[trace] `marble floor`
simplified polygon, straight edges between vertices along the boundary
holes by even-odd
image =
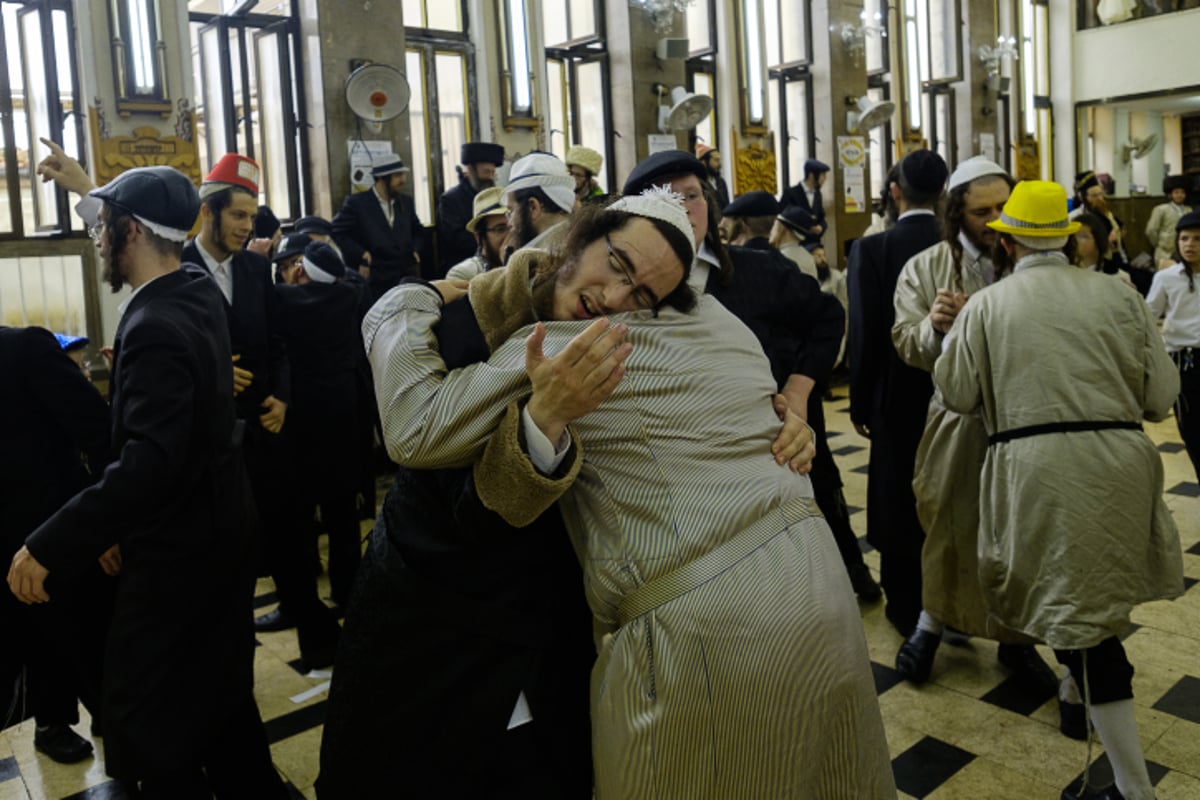
[[[892,667],[901,638],[885,620],[881,603],[861,611],[901,798],[1057,800],[1062,790],[1083,771],[1088,746],[1060,735],[1055,699],[1040,701],[1016,691],[995,658],[995,644],[979,640],[940,648],[930,683],[917,687],[899,680]],[[1172,420],[1146,428],[1162,453],[1166,477],[1166,499],[1180,528],[1188,593],[1176,600],[1150,604],[1137,609],[1125,645],[1136,670],[1134,689],[1140,734],[1159,800],[1200,800],[1200,588],[1200,488]],[[260,634],[256,657],[256,695],[269,732],[275,765],[292,785],[294,796],[312,799],[329,673],[300,673],[295,632]],[[0,732],[0,800],[118,800],[127,794],[104,776],[102,739],[97,741],[97,757],[72,766],[59,765],[34,752],[32,720]],[[845,387],[826,405],[832,446],[842,470],[856,532],[864,534],[867,444],[849,425]],[[264,579],[258,585],[258,614],[274,607],[271,581]],[[1093,745],[1094,774],[1101,776],[1108,770],[1101,745]],[[877,571],[879,557],[861,539],[869,566]],[[76,728],[86,736],[86,721]]]

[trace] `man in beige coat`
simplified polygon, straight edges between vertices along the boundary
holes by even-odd
[[[1176,261],[1174,257],[1176,225],[1183,216],[1193,210],[1186,203],[1188,181],[1186,175],[1167,176],[1163,183],[1163,190],[1169,202],[1158,205],[1153,210],[1145,230],[1148,241],[1154,248],[1154,263],[1158,269],[1164,269],[1173,265]]]
[[[1068,221],[1065,190],[1051,182],[1027,181],[1016,185],[1000,219],[990,223],[1015,265],[1011,276],[973,298],[959,315],[934,368],[934,378],[947,409],[962,414],[979,413],[989,437],[980,490],[979,569],[990,629],[1026,635],[1049,644],[1079,685],[1117,781],[1098,795],[1065,791],[1063,798],[1091,797],[1151,800],[1154,796],[1137,733],[1132,696],[1132,669],[1118,636],[1128,628],[1133,605],[1183,593],[1180,543],[1163,495],[1163,469],[1158,450],[1141,429],[1141,419],[1162,420],[1178,392],[1178,375],[1162,344],[1152,315],[1137,295],[1103,275],[1073,268],[1061,250],[1079,225]]]

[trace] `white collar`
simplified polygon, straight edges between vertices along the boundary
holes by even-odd
[[[118,316],[118,320],[123,317],[125,312],[136,296],[140,292],[151,283],[166,275],[172,273],[163,273],[148,280],[140,286],[132,291],[130,295],[126,298],[117,306]]]
[[[961,229],[958,235],[958,240],[963,249],[963,251],[969,259],[972,264],[978,263],[985,256],[966,235]]]
[[[930,209],[920,208],[915,209],[911,209],[899,215],[897,221],[903,220],[907,217],[922,215],[934,216],[934,211]]]
[[[234,254],[232,253],[223,260],[219,261],[215,256],[208,251],[204,244],[202,237],[197,236],[195,240],[198,249],[210,273],[216,274],[218,267],[223,267],[228,271]]]
[[[1064,266],[1070,265],[1066,255],[1061,251],[1038,251],[1023,257],[1017,261],[1013,268],[1014,273],[1033,266],[1060,264]]]

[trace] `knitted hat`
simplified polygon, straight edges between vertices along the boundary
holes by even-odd
[[[176,242],[185,241],[200,211],[200,199],[195,186],[183,173],[171,167],[154,166],[130,169],[122,173],[105,185],[89,192],[89,196],[95,197],[132,215],[159,237]]]
[[[982,155],[977,155],[960,163],[950,176],[947,191],[952,191],[958,187],[979,178],[987,176],[1006,176],[1007,172],[999,165]]]
[[[680,150],[670,150],[656,153],[651,155],[637,164],[629,175],[622,190],[622,194],[627,195],[637,194],[654,185],[668,183],[670,178],[687,174],[695,175],[701,181],[707,180],[708,174],[707,167],[691,154]]]
[[[771,193],[761,190],[754,190],[738,196],[722,210],[722,215],[726,217],[750,217],[773,216],[779,214],[780,208],[778,201]]]
[[[608,209],[621,211],[645,218],[656,219],[669,223],[682,234],[694,253],[695,247],[693,230],[683,203],[683,197],[666,187],[656,186],[647,189],[638,194],[624,196],[610,205]]]
[[[568,167],[572,165],[579,166],[586,170],[593,176],[599,174],[603,161],[603,156],[598,152],[590,148],[582,146],[573,146],[567,151],[565,163]]]
[[[498,166],[503,164],[505,152],[501,145],[488,142],[471,142],[462,144],[460,148],[460,163],[465,165],[481,163],[491,163]]]
[[[576,202],[574,179],[570,175],[563,161],[551,154],[542,152],[533,152],[516,161],[510,170],[509,181],[504,194],[505,202],[511,193],[536,187],[541,189],[559,208],[568,213],[572,211]]]
[[[504,192],[503,187],[490,187],[480,191],[475,195],[473,208],[474,216],[465,226],[468,232],[475,233],[477,225],[486,217],[505,213],[506,207],[500,202]]]
[[[325,243],[312,241],[306,246],[301,263],[307,276],[313,281],[325,284],[335,283],[345,272],[345,266],[339,254],[329,245]]]
[[[257,197],[260,167],[254,160],[236,153],[227,153],[218,160],[200,186],[199,195],[202,200],[211,195],[232,187],[241,187]]]

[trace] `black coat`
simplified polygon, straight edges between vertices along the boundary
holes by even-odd
[[[821,188],[817,189],[814,198],[817,209],[813,208],[808,199],[803,182],[800,182],[784,191],[780,198],[780,206],[785,209],[790,206],[798,206],[809,212],[816,220],[821,230],[814,238],[822,237],[827,229],[826,216]]]
[[[253,641],[251,607],[254,577],[249,565],[248,508],[236,437],[238,427],[232,394],[231,351],[223,320],[225,304],[215,283],[207,277],[176,270],[143,286],[125,311],[115,336],[112,387],[112,442],[118,456],[96,484],[78,494],[27,538],[27,547],[52,575],[94,560],[113,544],[121,544],[123,565],[105,658],[104,709],[106,764],[110,775],[127,780],[198,767],[218,734],[252,690]]]
[[[437,226],[439,275],[443,277],[450,267],[471,256],[476,252],[477,244],[474,235],[466,230],[466,225],[474,216],[474,198],[477,193],[471,186],[466,177],[461,177],[458,184],[445,192],[439,199],[437,210]]]
[[[384,503],[355,582],[344,627],[325,722],[318,793],[321,800],[392,796],[402,773],[406,795],[450,797],[522,797],[591,798],[591,774],[588,680],[595,654],[580,568],[557,508],[550,509],[527,528],[515,529],[484,507],[475,493],[471,469],[415,470],[400,468]],[[515,703],[522,690],[530,706],[537,743],[547,760],[527,777],[558,784],[554,790],[525,785],[511,795],[507,783],[518,771],[500,747]],[[438,330],[442,357],[450,369],[486,359],[489,354],[468,300],[447,304]]]
[[[342,251],[347,267],[354,269],[364,263],[363,256],[366,251],[371,254],[369,283],[376,298],[405,277],[420,277],[420,269],[413,256],[423,245],[424,228],[416,214],[413,199],[403,194],[394,199],[393,223],[389,225],[377,196],[372,189],[347,196],[341,208],[332,220],[333,237]]]
[[[869,427],[871,440],[868,492],[868,539],[880,549],[898,537],[918,546],[923,536],[916,514],[912,483],[916,451],[924,429],[928,406],[933,390],[930,373],[904,364],[894,348],[891,333],[895,318],[894,299],[896,285],[903,266],[913,256],[942,240],[939,222],[933,215],[914,215],[900,220],[888,231],[858,240],[852,247],[848,269],[849,313],[850,409],[851,421]]]

